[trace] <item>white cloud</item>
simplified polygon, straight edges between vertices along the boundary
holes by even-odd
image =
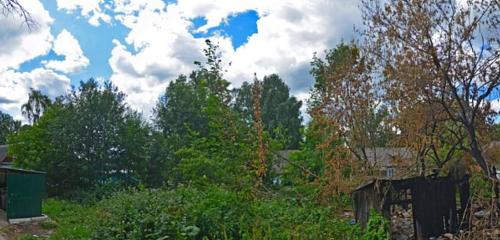
[[[26,0],[19,3],[30,13],[37,25],[30,31],[23,23],[23,19],[15,15],[6,15],[0,14],[0,39],[2,39],[0,46],[0,110],[8,113],[12,115],[17,119],[23,119],[20,110],[21,105],[27,100],[30,87],[36,89],[53,98],[65,93],[69,89],[70,79],[66,76],[55,71],[67,73],[75,71],[87,65],[89,60],[84,56],[76,39],[68,32],[64,29],[55,41],[49,30],[53,20],[40,2],[41,1]],[[55,53],[65,56],[65,60],[61,61],[54,60],[43,63],[46,67],[41,67],[25,72],[20,71],[21,64],[41,56],[47,55],[52,48]]]
[[[69,73],[76,72],[86,67],[89,63],[89,58],[85,57],[77,39],[69,32],[65,28],[56,38],[53,45],[53,50],[56,54],[64,56],[66,58],[63,60],[51,60],[42,63],[47,67],[65,73]]]
[[[245,44],[235,49],[228,37],[218,34],[209,38],[220,46],[227,69],[226,77],[236,88],[244,81],[252,80],[254,72],[259,77],[276,72],[287,82],[293,93],[301,99],[305,97],[313,81],[308,73],[310,62],[314,52],[321,52],[336,45],[341,39],[350,40],[352,36],[352,26],[361,22],[360,12],[357,8],[358,1],[332,0],[309,1],[255,0],[220,0],[216,1],[182,0],[168,4],[161,0],[117,0],[113,1],[95,0],[57,0],[58,9],[76,13],[87,19],[90,24],[97,25],[114,21],[121,24],[130,30],[125,39],[115,39],[109,63],[113,72],[110,80],[127,94],[127,100],[131,106],[148,114],[154,103],[170,81],[174,79],[180,74],[188,74],[194,68],[193,61],[203,59],[204,40],[193,37],[192,32],[206,33],[210,29],[226,22],[229,17],[251,10],[258,12],[257,32],[248,38]],[[33,12],[40,25],[38,31],[30,33],[17,27],[15,23],[20,23],[20,19],[0,18],[0,23],[8,27],[0,29],[0,39],[6,39],[7,43],[0,46],[0,75],[9,77],[9,82],[4,81],[2,87],[6,88],[7,84],[12,87],[15,81],[29,77],[53,76],[65,89],[67,77],[56,72],[69,73],[77,71],[87,66],[89,61],[82,51],[76,38],[65,29],[54,40],[50,32],[51,19],[48,13],[38,1],[26,1],[26,7]],[[59,55],[65,56],[64,60],[50,60],[43,62],[45,69],[38,69],[25,73],[20,73],[16,70],[20,64],[33,58],[47,54],[51,47]],[[8,101],[9,107],[21,102],[21,95],[25,94],[28,87],[43,87],[43,84],[30,86],[25,79],[19,82],[17,97],[0,96],[0,100],[7,99],[0,108],[4,110]],[[207,20],[206,24],[195,29],[192,20],[200,16]],[[60,89],[54,92],[61,93]]]
[[[103,0],[57,0],[57,4],[58,10],[66,10],[69,12],[74,12],[79,11],[81,15],[88,19],[88,22],[92,25],[99,26],[101,22],[110,23],[111,19],[109,15],[105,14],[103,9],[109,8],[109,5]],[[103,5],[103,7],[100,6]]]
[[[45,55],[49,52],[53,38],[50,32],[50,25],[53,21],[49,14],[44,8],[42,4],[38,1],[31,0],[21,1],[20,2],[31,15],[38,26],[31,31],[25,26],[21,17],[17,15],[8,15],[0,14],[0,38],[2,42],[0,45],[0,71],[4,71],[10,68],[16,69],[24,62],[39,56]]]
[[[209,1],[197,0],[180,0],[176,5],[178,12],[187,18],[192,19],[198,17],[203,17],[207,20],[206,24],[197,29],[198,32],[205,32],[209,29],[217,26],[226,21],[229,16],[250,10],[257,10],[261,13],[268,11],[272,4],[280,2],[276,1],[267,1],[241,0],[239,1],[227,0]]]
[[[116,18],[131,30],[124,42],[118,40],[114,40],[115,47],[112,51],[109,62],[113,72],[110,80],[127,94],[127,102],[135,108],[149,114],[160,93],[164,90],[170,80],[174,79],[179,73],[189,73],[192,69],[194,60],[202,58],[203,39],[194,39],[188,30],[192,23],[174,10],[165,10],[165,4],[161,1],[135,2],[126,4],[118,5],[115,11],[120,15]],[[126,44],[134,50],[128,50]],[[166,8],[171,9],[172,5]]]
[[[258,33],[251,36],[246,44],[237,49],[231,58],[232,66],[228,71],[227,77],[238,86],[242,81],[251,79],[251,75],[254,71],[260,76],[272,73],[278,73],[291,86],[292,92],[297,93],[306,90],[311,84],[311,80],[308,74],[309,65],[314,52],[321,52],[336,45],[343,38],[350,41],[353,24],[359,23],[359,12],[355,3],[346,4],[342,1],[318,1],[310,2],[302,1],[284,2],[280,1],[273,4],[261,16],[257,23]]]
[[[496,100],[492,100],[490,101],[491,107],[492,110],[498,113],[500,113],[500,99],[494,99]]]
[[[4,101],[0,101],[0,109],[10,114],[17,119],[23,119],[20,109],[20,106],[26,102],[28,97],[29,88],[33,88],[41,91],[45,94],[52,98],[65,93],[69,88],[70,80],[66,76],[55,73],[54,71],[42,68],[38,68],[28,72],[19,72],[12,70],[8,70],[0,73],[0,98]]]
[[[67,83],[69,80],[65,77],[44,69],[36,69],[30,72],[20,74],[17,70],[22,63],[44,55],[48,53],[52,46],[53,37],[50,32],[50,26],[53,20],[40,2],[31,0],[27,0],[19,2],[31,15],[33,19],[37,24],[35,28],[28,29],[20,16],[14,14],[8,15],[0,14],[0,38],[2,41],[0,48],[0,110],[11,114],[18,119],[22,119],[20,112],[20,107],[26,99],[28,90],[30,87],[43,89],[47,93],[51,94],[58,91],[63,85],[57,84],[61,81]]]
[[[217,35],[210,38],[220,45],[225,63],[232,62],[231,66],[227,66],[226,78],[232,82],[233,86],[238,86],[245,80],[252,80],[255,72],[259,77],[276,72],[290,85],[292,93],[303,97],[313,82],[308,73],[310,62],[314,52],[319,52],[334,47],[342,39],[351,40],[353,25],[361,23],[360,13],[357,7],[357,1],[294,1],[264,0],[260,1],[248,0],[237,1],[227,0],[211,1],[189,0],[180,0],[176,3],[167,5],[160,1],[142,1],[116,1],[114,10],[116,15],[115,19],[131,30],[124,41],[116,40],[109,62],[113,71],[111,79],[123,91],[127,93],[129,103],[134,107],[148,113],[155,101],[168,83],[181,73],[188,74],[193,68],[193,60],[203,60],[202,50],[205,46],[204,40],[194,38],[190,32],[204,32],[223,23],[231,16],[251,10],[256,11],[260,17],[257,22],[258,32],[249,37],[248,42],[235,50],[229,38]],[[197,17],[205,17],[207,24],[194,30],[191,20]]]

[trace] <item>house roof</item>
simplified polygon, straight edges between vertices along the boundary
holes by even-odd
[[[394,160],[397,159],[407,160],[412,158],[413,154],[410,148],[388,148],[378,147],[376,148],[368,148],[365,150],[368,161],[375,164],[377,166],[384,167],[394,165]],[[361,154],[360,150],[357,151]]]
[[[32,174],[46,174],[45,172],[39,171],[31,170],[16,168],[9,166],[0,166],[0,172],[13,172],[17,173]]]

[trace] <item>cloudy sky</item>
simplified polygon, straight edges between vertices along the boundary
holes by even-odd
[[[0,109],[21,120],[20,105],[27,100],[27,94],[30,87],[40,90],[51,97],[63,94],[80,81],[93,77],[101,81],[110,80],[127,94],[127,102],[134,108],[148,115],[153,104],[169,82],[181,73],[189,73],[193,68],[193,60],[203,60],[202,50],[205,46],[204,41],[207,37],[220,45],[227,71],[225,77],[236,87],[246,80],[252,80],[255,72],[258,77],[277,72],[290,86],[293,94],[300,98],[305,98],[312,81],[308,71],[313,54],[333,47],[342,40],[350,41],[353,37],[353,27],[362,21],[356,0],[314,0],[308,1],[260,0],[220,0],[216,1],[196,0],[165,1],[159,0],[25,0],[20,1],[33,16],[38,25],[37,29],[29,31],[19,18],[12,16],[0,16],[0,104]]]

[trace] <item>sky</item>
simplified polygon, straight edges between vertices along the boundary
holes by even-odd
[[[195,68],[194,61],[204,61],[203,51],[206,38],[219,45],[226,71],[225,78],[230,81],[232,87],[239,87],[243,81],[252,81],[255,73],[258,78],[277,72],[289,86],[293,95],[302,100],[306,99],[313,80],[309,73],[310,63],[315,52],[320,53],[335,46],[343,40],[348,41],[354,38],[353,27],[362,24],[357,0],[313,0],[309,1],[261,0],[183,0],[173,1],[151,0],[21,0],[21,4],[30,12],[38,27],[29,31],[18,16],[0,16],[0,107],[0,111],[9,113],[17,119],[23,120],[19,107],[27,101],[29,89],[34,88],[53,98],[66,93],[83,80],[94,78],[100,81],[111,81],[127,95],[126,101],[132,108],[150,116],[152,107],[168,84],[180,74],[187,74]]]

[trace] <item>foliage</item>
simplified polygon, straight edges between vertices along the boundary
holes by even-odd
[[[97,212],[95,206],[67,201],[65,200],[47,199],[43,205],[43,212],[49,216],[55,223],[55,229],[53,234],[51,235],[50,239],[89,239],[95,227]]]
[[[206,100],[209,96],[204,82],[197,82],[192,79],[188,81],[186,77],[182,75],[170,83],[165,92],[165,95],[161,97],[155,108],[155,122],[160,131],[166,136],[171,139],[176,139],[172,142],[177,146],[181,146],[189,144],[191,140],[191,132],[195,132],[205,137],[208,133],[207,115],[202,111],[206,106]]]
[[[305,140],[301,147],[301,149],[290,156],[290,163],[285,170],[285,181],[294,185],[299,185],[317,180],[319,176],[323,176],[325,168],[324,157],[331,149],[335,149],[342,142],[338,140],[330,142],[329,146],[322,148],[319,146],[336,133],[336,128],[322,123],[317,119],[313,119],[308,125],[304,132]]]
[[[294,201],[281,198],[250,201],[240,197],[237,193],[213,187],[201,191],[190,188],[181,187],[175,190],[157,190],[139,191],[118,193],[115,197],[100,203],[98,208],[99,213],[97,229],[93,236],[97,239],[292,239],[359,239],[361,234],[357,226],[349,226],[345,221],[333,218],[329,208],[322,208],[306,202],[300,204]]]
[[[422,101],[427,105],[439,105],[433,110],[445,113],[449,121],[463,128],[468,143],[467,148],[485,174],[489,174],[488,164],[481,151],[481,127],[495,114],[491,109],[490,98],[499,90],[500,82],[499,72],[500,40],[497,35],[484,33],[498,31],[500,24],[498,13],[500,9],[498,2],[489,0],[465,1],[461,5],[454,1],[426,1],[416,0],[404,1],[400,0],[380,1],[363,0],[362,9],[366,26],[364,34],[370,54],[374,59],[372,67],[383,73],[385,91],[400,102],[393,106],[397,108],[415,105]]]
[[[336,215],[350,204],[348,192],[370,174],[377,162],[369,159],[367,152],[379,147],[412,147],[420,164],[421,174],[426,174],[426,164],[432,160],[440,170],[448,163],[451,177],[461,177],[467,168],[456,163],[466,145],[483,170],[485,163],[479,148],[480,141],[492,137],[485,131],[492,128],[490,104],[485,102],[498,87],[498,39],[488,39],[496,49],[482,48],[479,55],[472,43],[480,25],[497,30],[498,19],[492,17],[499,9],[485,1],[468,1],[465,8],[457,10],[446,1],[386,0],[384,5],[365,0],[363,4],[367,28],[365,45],[342,43],[326,53],[324,58],[315,56],[312,61],[311,73],[315,81],[308,104],[311,120],[303,130],[300,109],[303,104],[290,94],[290,89],[278,75],[273,74],[231,91],[223,75],[222,62],[218,47],[207,40],[206,63],[195,62],[197,69],[170,82],[155,106],[151,125],[143,120],[142,115],[129,109],[125,101],[125,95],[109,82],[102,85],[91,79],[53,102],[38,91],[32,90],[23,112],[32,124],[19,130],[20,124],[7,115],[0,114],[0,145],[8,132],[7,141],[19,167],[47,171],[49,193],[61,197],[70,197],[73,201],[48,199],[43,209],[55,222],[44,227],[55,229],[53,239],[388,239],[388,222],[373,211],[366,232]],[[492,194],[485,179],[473,178],[472,184],[483,194]],[[288,158],[278,156],[277,150],[296,149]],[[485,14],[472,17],[474,22],[467,18],[470,12],[481,12]]]
[[[134,184],[138,182],[136,172],[143,167],[144,152],[142,148],[147,140],[149,132],[139,116],[130,111],[124,102],[124,95],[111,84],[107,83],[102,87],[91,78],[88,82],[81,82],[80,87],[55,102],[33,126],[28,127],[9,139],[10,149],[16,157],[16,165],[21,167],[46,171],[50,194],[66,195],[82,190],[91,189],[98,185],[108,181]]]
[[[31,88],[29,93],[28,100],[26,103],[22,105],[21,110],[22,110],[22,114],[26,117],[28,121],[32,123],[36,123],[46,109],[51,105],[51,101],[48,96],[44,95],[40,90],[36,90],[32,88]]]
[[[209,125],[214,123],[208,114],[216,108],[227,109],[230,99],[229,82],[223,79],[221,61],[217,46],[206,40],[207,49],[205,49],[206,63],[194,62],[199,67],[187,77],[182,75],[170,83],[154,108],[154,123],[161,134],[155,133],[152,144],[155,148],[150,148],[150,157],[156,162],[165,162],[166,174],[156,174],[156,181],[167,178],[174,183],[185,179],[187,171],[194,171],[190,165],[197,161],[185,161],[181,163],[182,157],[192,155],[199,163],[203,162],[203,157],[193,155],[195,151],[191,148],[207,146],[208,137],[213,134],[209,129],[215,129]],[[177,172],[180,168],[185,172]],[[156,182],[156,186],[161,185]]]
[[[371,78],[369,63],[356,44],[349,45],[342,43],[335,48],[327,52],[324,60],[315,56],[311,64],[312,66],[311,73],[315,79],[315,85],[311,92],[310,111],[313,117],[326,118],[337,126],[338,135],[345,143],[357,160],[369,168],[368,150],[378,147],[384,147],[388,142],[387,138],[391,131],[384,122],[387,118],[386,108],[380,106],[377,94],[377,86]]]
[[[13,119],[9,114],[5,113],[4,113],[0,111],[0,145],[6,144],[7,138],[8,136],[17,132],[21,127],[21,122]]]
[[[254,155],[252,146],[254,141],[249,128],[244,125],[229,108],[223,105],[218,98],[212,97],[208,101],[208,105],[205,111],[208,117],[209,135],[205,137],[199,137],[190,145],[183,147],[175,153],[181,160],[175,170],[180,176],[180,181],[186,183],[193,183],[199,186],[209,184],[224,185],[238,189],[248,186],[250,174],[248,166]]]
[[[170,138],[174,138],[180,146],[186,145],[190,143],[191,132],[197,132],[201,137],[208,135],[208,125],[206,112],[204,110],[207,106],[207,101],[210,96],[214,96],[218,99],[226,106],[230,100],[230,94],[228,88],[229,82],[222,78],[222,69],[220,64],[221,60],[218,51],[218,47],[207,40],[207,49],[205,49],[205,55],[207,59],[206,65],[196,61],[195,63],[199,68],[190,74],[189,79],[184,75],[180,75],[176,80],[171,82],[165,91],[164,95],[160,98],[154,110],[155,114],[155,122],[160,131]]]
[[[264,77],[260,83],[261,87],[261,93],[259,99],[264,130],[268,132],[273,139],[278,139],[284,136],[284,149],[297,149],[302,139],[300,132],[302,119],[300,115],[300,109],[303,103],[290,95],[290,89],[277,74],[272,74]],[[233,107],[248,124],[253,123],[253,95],[252,90],[254,87],[255,83],[251,84],[244,82],[241,87],[233,90],[235,97]]]
[[[373,209],[370,213],[370,217],[368,221],[367,228],[363,236],[363,239],[368,240],[386,240],[390,239],[389,236],[389,221],[375,211]]]
[[[494,196],[493,185],[493,181],[492,183],[491,179],[486,178],[482,175],[476,174],[472,174],[469,181],[470,181],[471,196],[478,198],[481,200],[488,199],[492,199]]]

